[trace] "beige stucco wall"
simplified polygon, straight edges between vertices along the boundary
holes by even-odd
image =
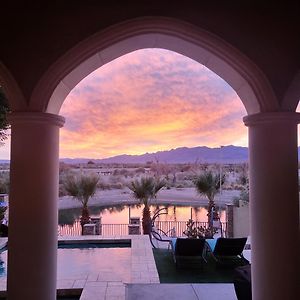
[[[249,205],[241,202],[239,207],[234,207],[233,210],[233,236],[236,237],[245,237],[250,236],[250,222],[249,209]]]

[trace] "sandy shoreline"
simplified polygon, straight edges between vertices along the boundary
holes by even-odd
[[[200,196],[196,193],[195,188],[173,188],[168,190],[167,189],[163,190],[158,193],[156,203],[161,204],[171,204],[191,206],[203,205],[207,205],[207,200],[204,196]],[[122,204],[134,204],[139,202],[133,198],[131,193],[129,189],[115,189],[113,190],[108,190],[98,191],[96,195],[89,201],[89,206],[102,206]],[[221,196],[221,198],[218,194],[215,198],[216,205],[221,204],[222,206],[228,203],[232,203],[232,198],[239,195],[240,191],[236,190],[223,190]],[[59,197],[58,206],[59,209],[68,209],[72,208],[81,207],[80,202],[73,198],[69,196]]]

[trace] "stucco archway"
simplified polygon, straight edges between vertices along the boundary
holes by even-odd
[[[11,108],[15,111],[21,111],[26,110],[26,108],[27,104],[19,87],[17,83],[6,67],[0,62],[0,85],[3,89],[9,102]]]
[[[281,105],[282,109],[282,110],[291,111],[296,111],[298,104],[300,100],[300,70],[295,76],[291,82],[286,92]]]
[[[116,58],[135,50],[146,48],[162,48],[174,51],[191,58],[207,67],[217,74],[230,84],[242,100],[249,115],[261,112],[276,111],[280,108],[270,85],[261,71],[245,56],[227,43],[216,36],[208,32],[184,22],[165,18],[144,18],[130,21],[116,25],[85,40],[72,49],[57,61],[42,78],[38,85],[35,89],[29,104],[30,110],[41,111],[57,114],[65,98],[77,83],[93,71]]]
[[[177,52],[198,61],[219,75],[233,87],[240,97],[249,115],[244,120],[249,127],[250,165],[250,195],[254,201],[252,206],[253,270],[254,277],[253,281],[254,299],[292,299],[293,295],[297,295],[297,269],[294,258],[298,257],[299,243],[299,213],[297,171],[297,142],[296,125],[300,117],[292,112],[295,105],[294,97],[287,95],[287,99],[281,106],[264,74],[243,54],[216,36],[199,28],[173,19],[157,18],[144,18],[130,21],[113,26],[83,41],[57,60],[39,80],[28,103],[21,97],[13,97],[12,104],[13,113],[11,117],[12,126],[11,207],[10,213],[12,238],[10,240],[11,261],[8,277],[9,298],[18,299],[18,287],[31,299],[54,299],[56,283],[55,261],[56,257],[56,205],[58,174],[58,129],[63,123],[63,119],[57,115],[65,98],[75,85],[87,75],[104,64],[131,51],[144,48],[163,48]],[[279,212],[286,227],[281,226],[269,213],[270,206],[285,197],[290,200],[289,207]],[[276,241],[277,233],[285,237],[285,243],[291,246],[288,259],[280,260],[286,246]],[[34,226],[35,236],[25,237],[19,229],[22,225],[29,231]],[[26,276],[22,273],[36,262],[36,269]],[[31,245],[38,239],[38,244],[33,258]],[[19,254],[20,248],[24,248],[22,255],[28,254],[29,259],[25,260]],[[33,296],[31,288],[33,281],[37,286]],[[44,277],[39,276],[44,270],[48,270]],[[290,88],[291,96],[297,90]],[[280,142],[277,133],[284,138]],[[30,168],[30,177],[25,171]],[[26,199],[30,205],[24,206]],[[283,280],[281,273],[286,275]]]

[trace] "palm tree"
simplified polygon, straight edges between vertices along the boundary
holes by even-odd
[[[90,217],[88,207],[89,198],[93,197],[96,192],[97,186],[98,180],[99,182],[99,177],[95,175],[84,175],[83,174],[79,175],[67,176],[63,184],[65,189],[68,194],[76,199],[81,202],[82,206],[82,211],[80,221],[83,230],[83,225],[89,223]]]
[[[217,219],[218,215],[215,209],[215,205],[214,198],[216,194],[220,192],[220,187],[224,184],[225,180],[225,175],[222,175],[222,176],[218,173],[215,174],[211,171],[207,171],[202,174],[198,175],[198,177],[194,179],[194,181],[193,182],[198,193],[207,197],[209,202],[208,203],[208,215],[207,213],[208,219],[209,227],[212,227],[212,223],[213,219]],[[211,216],[211,213],[214,208],[214,214],[215,215]]]
[[[133,197],[140,201],[144,206],[142,220],[143,234],[150,234],[151,230],[151,223],[150,204],[152,199],[155,199],[158,192],[161,188],[165,186],[165,181],[151,177],[142,177],[138,180],[135,180],[130,183],[129,188],[133,193]]]

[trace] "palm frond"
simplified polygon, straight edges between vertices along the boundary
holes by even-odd
[[[75,198],[80,201],[83,205],[84,206],[86,206],[90,198],[93,197],[96,192],[97,188],[97,184],[99,180],[98,176],[92,175],[71,175],[73,176],[68,176],[65,180],[63,184],[66,191],[69,195]]]
[[[165,180],[161,180],[158,178],[155,182],[154,191],[153,198],[156,198],[157,193],[164,187],[166,186],[166,182]]]
[[[157,193],[161,188],[165,186],[165,182],[163,180],[155,179],[152,177],[142,177],[138,180],[135,180],[130,183],[129,188],[133,193],[133,197],[141,202],[145,205],[149,205],[150,201],[155,198]]]
[[[201,195],[207,196],[207,198],[211,201],[213,201],[215,195],[219,192],[220,188],[220,185],[223,185],[225,181],[225,175],[221,176],[217,173],[215,174],[210,171],[209,171],[202,174],[198,175],[198,177],[194,179],[194,181],[193,182],[196,188],[197,192]]]

